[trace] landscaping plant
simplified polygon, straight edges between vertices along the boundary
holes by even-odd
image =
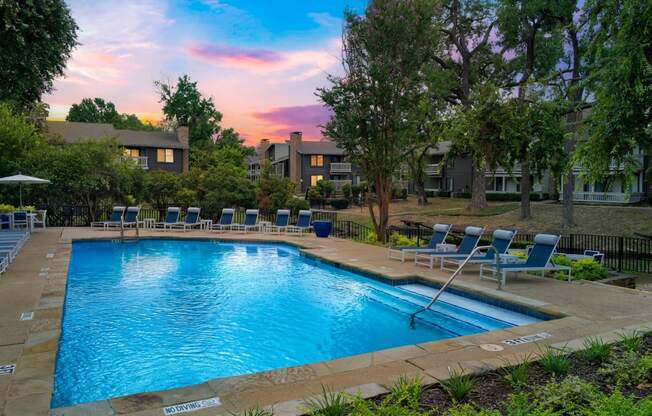
[[[603,341],[601,338],[594,337],[590,337],[585,340],[583,344],[584,349],[578,352],[579,356],[590,361],[601,362],[609,357],[611,350],[611,346]]]
[[[473,388],[475,381],[474,377],[470,374],[466,374],[462,368],[456,369],[449,368],[449,377],[445,380],[439,380],[442,387],[454,401],[462,401],[467,398],[467,397]]]
[[[346,416],[350,407],[349,399],[344,394],[337,392],[333,392],[324,386],[322,386],[322,393],[320,396],[306,400],[305,405],[308,414],[314,416]]]
[[[546,347],[539,359],[541,366],[549,373],[554,376],[562,376],[568,373],[570,366],[570,362],[564,349],[557,349],[550,347]]]
[[[530,365],[531,357],[527,355],[520,363],[513,365],[507,361],[505,362],[506,366],[500,370],[504,380],[508,382],[515,390],[519,390],[527,386],[529,378]]]

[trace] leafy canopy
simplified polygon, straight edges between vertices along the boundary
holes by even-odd
[[[153,131],[159,129],[150,123],[144,123],[134,114],[119,113],[113,103],[100,98],[85,98],[78,104],[72,104],[65,121],[76,122],[101,123],[112,124],[116,129],[139,130]]]
[[[77,42],[77,26],[63,0],[42,0],[36,1],[4,0],[0,5],[0,49],[2,57],[0,61],[0,101],[9,101],[21,108],[27,108],[41,99],[42,94],[52,91],[53,79],[64,74],[65,64]]]
[[[166,120],[175,123],[180,126],[188,126],[190,133],[190,145],[209,142],[219,133],[222,114],[216,109],[211,97],[205,98],[198,89],[197,82],[193,82],[187,74],[178,78],[176,85],[169,82],[160,81],[154,82],[160,97],[160,102],[164,104],[163,110]]]

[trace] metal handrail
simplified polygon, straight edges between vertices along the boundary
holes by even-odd
[[[418,310],[411,314],[410,319],[410,327],[414,329],[414,323],[416,315],[429,309],[437,300],[441,295],[449,286],[453,281],[460,273],[463,268],[469,261],[478,251],[486,249],[494,252],[495,258],[495,264],[498,270],[500,267],[500,255],[497,249],[492,245],[486,246],[480,246],[475,248],[471,252],[460,265],[451,276],[448,280],[439,290],[432,298],[428,304],[423,308]]]

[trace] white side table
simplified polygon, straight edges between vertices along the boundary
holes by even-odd
[[[258,224],[259,230],[264,233],[268,231],[272,224],[270,221],[259,221]]]
[[[213,221],[210,219],[202,219],[200,222],[200,229],[207,231],[211,230],[212,229]]]
[[[142,220],[143,224],[143,228],[148,229],[153,229],[155,226],[156,220],[153,218],[146,218]]]

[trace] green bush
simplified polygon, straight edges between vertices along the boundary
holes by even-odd
[[[407,189],[403,188],[393,188],[392,191],[392,199],[399,199],[406,200],[408,195]]]
[[[451,192],[449,191],[437,191],[436,196],[441,197],[445,197],[447,198],[451,196]]]
[[[554,376],[561,376],[567,374],[570,368],[570,362],[565,350],[561,349],[557,349],[550,347],[546,347],[542,352],[538,361],[545,370]]]
[[[306,199],[311,202],[309,203],[312,204],[317,204],[322,202],[323,198],[322,194],[319,191],[316,187],[309,187],[306,192]]]
[[[592,259],[576,259],[572,260],[565,256],[561,255],[557,255],[553,257],[553,261],[556,265],[571,266],[571,275],[573,280],[587,280],[591,281],[600,280],[608,277],[608,269]],[[566,280],[568,275],[564,272],[555,272],[554,277],[560,280]]]
[[[538,389],[536,395],[536,399],[533,407],[535,411],[533,414],[547,414],[552,415],[579,416],[585,415],[585,409],[594,401],[599,399],[601,395],[595,386],[575,376],[569,376],[560,382],[553,380],[549,381],[546,385]]]
[[[287,202],[286,207],[291,210],[291,213],[295,215],[301,210],[306,210],[310,209],[310,205],[309,202],[304,199],[296,198],[290,198]]]
[[[0,204],[0,213],[11,213],[15,211],[16,209],[17,208],[10,204]]]
[[[316,187],[319,193],[322,197],[328,198],[335,194],[335,186],[332,182],[325,180],[321,180],[317,181]]]
[[[449,368],[449,377],[444,380],[438,380],[444,390],[453,400],[458,402],[466,399],[472,390],[475,384],[475,379],[471,374],[466,374],[462,368],[458,370]]]
[[[375,231],[371,230],[373,231],[369,231],[366,236],[366,241],[371,243],[375,243],[378,242],[378,237]]]
[[[402,235],[398,233],[395,232],[391,234],[389,238],[389,242],[391,246],[417,246],[417,240],[414,238],[410,238]]]
[[[588,416],[647,416],[652,415],[652,397],[643,398],[639,403],[632,397],[626,397],[619,391],[617,390],[609,396],[603,396],[591,403],[590,408],[584,413]]]
[[[344,209],[348,208],[349,204],[349,200],[347,199],[334,199],[329,202],[332,207],[337,210],[342,209]]]
[[[342,186],[342,193],[345,199],[349,200],[352,198],[353,194],[352,184],[347,183]]]
[[[600,339],[602,338],[595,338],[591,337],[586,339],[583,344],[583,350],[579,351],[577,355],[590,361],[603,362],[610,354],[611,350],[611,346]]]
[[[482,409],[472,404],[458,404],[449,408],[443,415],[448,416],[501,416],[501,413],[497,410]]]
[[[639,384],[652,382],[652,355],[640,355],[633,351],[626,351],[620,356],[613,355],[610,359],[603,367],[598,370],[600,374],[611,377],[617,387],[631,387]]]

